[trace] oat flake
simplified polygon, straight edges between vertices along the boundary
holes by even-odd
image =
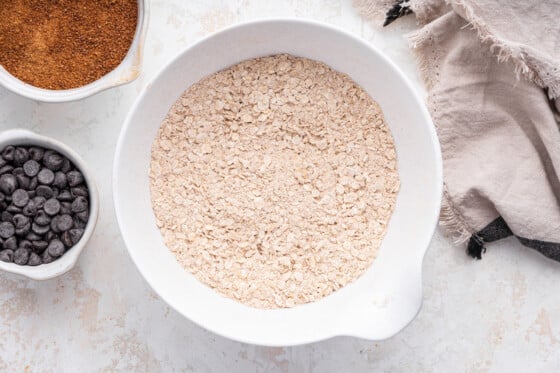
[[[379,106],[366,92],[348,77],[319,62],[287,55],[275,56],[248,60],[207,77],[189,88],[174,104],[163,122],[153,145],[150,173],[151,196],[157,223],[165,243],[183,267],[201,281],[222,294],[250,306],[261,308],[283,308],[318,300],[356,279],[371,265],[385,233],[387,224],[394,207],[399,184],[394,143]]]

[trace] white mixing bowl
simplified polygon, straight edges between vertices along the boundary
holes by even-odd
[[[440,151],[434,127],[422,100],[396,66],[374,47],[352,35],[326,25],[302,20],[264,20],[235,26],[215,34],[193,45],[164,67],[142,93],[129,113],[121,133],[117,148],[113,175],[114,203],[119,224],[125,243],[134,262],[148,283],[176,311],[198,324],[218,334],[240,341],[263,345],[293,345],[313,342],[339,335],[348,335],[374,340],[385,339],[397,333],[413,319],[419,310],[422,298],[421,270],[423,258],[437,222],[442,191],[442,171]],[[263,310],[249,307],[219,295],[183,269],[163,243],[151,206],[148,177],[151,145],[162,120],[171,106],[185,89],[205,76],[244,60],[279,53],[286,53],[320,61],[348,75],[359,84],[380,104],[395,140],[401,186],[394,212],[377,258],[367,272],[353,283],[318,301],[288,309]]]

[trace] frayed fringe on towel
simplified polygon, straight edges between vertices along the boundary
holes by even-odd
[[[482,43],[490,45],[490,51],[497,57],[500,62],[512,61],[514,65],[514,70],[518,79],[523,77],[537,84],[539,87],[548,89],[548,94],[550,99],[554,99],[560,96],[560,70],[554,68],[554,66],[548,66],[545,62],[538,60],[518,49],[516,46],[510,45],[495,36],[475,13],[473,9],[463,0],[455,0],[447,2],[460,8],[465,15],[466,19],[471,27],[476,31]]]

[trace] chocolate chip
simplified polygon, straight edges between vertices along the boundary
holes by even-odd
[[[64,232],[60,235],[60,239],[65,246],[65,247],[69,248],[73,246],[72,239],[70,234],[70,230]]]
[[[17,174],[16,179],[20,188],[29,190],[30,181],[30,178],[24,175],[18,175]]]
[[[48,200],[47,200],[44,205],[44,210],[46,214],[53,216],[59,213],[61,207],[60,203],[57,199],[53,198],[52,198]]]
[[[64,252],[65,248],[63,244],[60,240],[55,239],[50,242],[47,248],[48,254],[53,257],[60,257]]]
[[[12,172],[14,168],[10,165],[6,165],[2,167],[0,167],[0,175]]]
[[[50,231],[50,226],[48,225],[40,225],[34,222],[31,226],[31,230],[35,233],[39,235],[41,235],[45,234]]]
[[[0,220],[3,222],[13,222],[13,214],[7,211],[3,211],[0,216]]]
[[[51,221],[51,219],[44,210],[39,210],[36,215],[34,219],[34,222],[40,225],[48,225]]]
[[[12,174],[15,176],[22,175],[24,175],[24,172],[22,167],[17,167],[12,170]]]
[[[89,212],[90,211],[86,210],[78,213],[76,213],[76,215],[82,222],[87,223],[89,219]]]
[[[27,161],[29,160],[29,154],[28,150],[22,147],[18,147],[15,149],[14,156],[14,162],[17,166],[21,166],[22,165]]]
[[[49,186],[43,185],[41,185],[36,188],[36,195],[39,196],[44,197],[47,199],[52,198],[53,196],[53,190]]]
[[[41,161],[44,155],[45,151],[43,148],[37,147],[30,147],[29,152],[30,158],[36,161]]]
[[[76,170],[68,172],[67,176],[68,184],[72,187],[78,186],[80,184],[84,182],[84,179],[82,173]]]
[[[0,237],[4,238],[8,238],[14,235],[15,233],[15,228],[13,224],[9,222],[4,222],[0,223]]]
[[[13,146],[8,146],[4,148],[1,154],[2,157],[7,161],[13,161],[14,159],[15,147]]]
[[[54,175],[54,177],[53,186],[57,187],[61,189],[66,188],[68,184],[66,174],[61,171],[57,171]]]
[[[31,223],[29,222],[20,228],[16,228],[15,233],[19,236],[26,236],[30,231],[31,227]]]
[[[0,176],[0,191],[4,193],[6,195],[11,195],[17,188],[17,182],[16,177],[10,174],[4,174]]]
[[[61,171],[66,174],[67,173],[72,170],[72,165],[69,159],[65,158],[64,157],[63,165],[62,163]]]
[[[4,249],[15,250],[17,249],[17,239],[14,237],[10,237],[3,242],[3,247]]]
[[[43,163],[46,167],[52,171],[56,171],[61,169],[62,165],[63,165],[64,159],[60,154],[56,152],[51,150],[47,150],[44,155],[43,158]]]
[[[74,216],[73,219],[74,223],[74,227],[76,228],[83,229],[86,227],[86,223],[84,222],[76,216]]]
[[[21,228],[28,224],[30,221],[28,217],[24,215],[20,214],[16,214],[18,215],[14,215],[13,220],[14,221],[12,221],[15,226],[16,230],[18,228]]]
[[[48,246],[48,242],[43,240],[38,240],[36,241],[32,241],[32,243],[33,251],[37,253],[37,254],[41,254],[47,247]]]
[[[22,209],[22,213],[26,216],[35,216],[37,212],[37,209],[35,204],[33,200],[30,200],[26,206]]]
[[[13,259],[14,254],[12,250],[3,250],[1,251],[0,252],[0,259],[1,261],[10,263],[14,260]]]
[[[49,255],[48,250],[46,250],[42,253],[41,257],[42,261],[43,264],[47,264],[52,262],[56,259]]]
[[[45,240],[50,242],[50,241],[54,239],[58,239],[59,237],[55,232],[49,231],[45,236]]]
[[[23,164],[23,169],[25,174],[30,177],[34,177],[35,176],[39,173],[40,169],[40,165],[36,160],[32,159],[30,160],[29,160]]]
[[[12,197],[12,203],[16,206],[21,208],[25,206],[26,206],[29,201],[29,196],[26,190],[22,189],[18,189],[13,192]]]
[[[71,192],[74,197],[78,197],[80,196],[84,197],[88,197],[88,193],[89,194],[86,187],[82,186],[77,186],[79,187],[71,188]]]
[[[41,209],[43,208],[45,203],[47,199],[45,197],[39,196],[37,196],[33,198],[33,201],[37,209]]]
[[[71,235],[70,236],[72,244],[73,245],[77,244],[81,238],[84,232],[84,230],[82,229],[71,229],[67,232]]]
[[[36,176],[30,179],[29,188],[27,189],[31,190],[34,190],[34,192],[37,187],[38,183],[38,181]]]
[[[14,263],[18,264],[19,265],[23,265],[27,264],[29,257],[29,253],[26,249],[20,248],[14,252]]]
[[[22,213],[22,209],[14,205],[11,205],[7,207],[6,211],[10,212],[11,213],[17,214],[18,213]]]
[[[25,237],[26,240],[33,241],[41,240],[42,237],[32,232],[29,232]]]
[[[34,252],[31,252],[29,256],[29,259],[27,265],[32,266],[37,266],[41,264],[42,263],[41,258],[39,255]]]
[[[72,206],[71,202],[61,202],[61,205],[60,214],[71,214],[72,212],[71,206]]]
[[[32,243],[30,241],[26,240],[21,240],[19,243],[19,248],[21,248],[25,249],[29,251],[32,250]]]
[[[51,228],[53,232],[58,233],[66,231],[72,228],[74,224],[74,222],[71,216],[66,214],[62,215],[58,215],[53,218],[51,222]]]
[[[42,168],[37,175],[38,181],[41,184],[47,185],[51,185],[53,183],[55,175],[54,176],[54,172],[47,168]]]
[[[88,209],[88,201],[85,197],[79,196],[72,203],[72,211],[76,213],[84,211]]]
[[[57,197],[57,199],[60,201],[67,201],[69,202],[73,200],[74,198],[69,191],[65,190],[64,189]]]

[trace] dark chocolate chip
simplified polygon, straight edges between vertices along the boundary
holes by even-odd
[[[3,222],[13,222],[13,214],[7,211],[3,211],[0,216],[0,220]]]
[[[1,154],[3,158],[7,161],[13,161],[14,159],[15,147],[13,146],[8,146],[4,148]]]
[[[36,176],[30,179],[29,188],[27,189],[35,191],[38,185],[38,181]]]
[[[26,236],[30,231],[31,227],[31,223],[29,222],[20,228],[16,228],[15,233],[19,236]]]
[[[33,198],[33,201],[37,209],[41,209],[43,208],[45,203],[47,199],[45,197],[39,196],[37,196]]]
[[[14,235],[15,233],[15,228],[13,224],[9,222],[4,222],[0,223],[0,237],[4,238],[8,238]]]
[[[71,188],[71,192],[74,197],[80,197],[80,196],[84,197],[88,197],[88,193],[89,195],[87,188],[83,186],[79,186],[77,187]]]
[[[41,257],[42,261],[43,264],[47,264],[52,262],[56,259],[49,255],[48,250],[46,250],[42,253]]]
[[[15,226],[16,230],[18,228],[21,228],[28,224],[30,221],[28,217],[24,215],[20,214],[16,214],[13,218],[13,221],[12,221]]]
[[[0,191],[4,193],[6,195],[11,195],[17,188],[17,181],[15,177],[11,174],[4,174],[0,176]]]
[[[56,239],[50,242],[47,248],[48,254],[53,257],[59,257],[64,253],[65,249],[64,245],[60,240]]]
[[[32,243],[30,241],[26,240],[21,240],[19,243],[19,248],[21,248],[25,249],[29,251],[32,250]]]
[[[36,161],[41,161],[44,155],[45,151],[43,148],[39,147],[31,147],[29,150],[29,152],[30,158]]]
[[[35,204],[33,200],[30,200],[26,206],[22,209],[22,213],[26,216],[35,216],[37,212],[37,209]]]
[[[82,196],[78,196],[72,203],[72,211],[76,213],[84,211],[88,209],[88,199]]]
[[[34,252],[31,252],[29,256],[29,259],[27,264],[30,266],[36,266],[40,265],[42,261],[40,256]]]
[[[43,240],[38,240],[36,241],[32,241],[32,243],[33,251],[39,254],[40,254],[47,248],[48,244],[48,242]]]
[[[80,229],[84,229],[86,227],[86,223],[79,219],[78,217],[74,216],[73,221],[74,219],[74,227]]]
[[[47,200],[44,205],[44,210],[46,214],[53,216],[59,213],[61,207],[60,203],[57,199],[53,198],[52,198],[48,200]]]
[[[82,229],[71,229],[67,232],[71,235],[70,236],[72,244],[73,245],[77,244],[81,238],[84,232],[84,230]]]
[[[52,198],[53,196],[53,190],[49,186],[43,185],[41,185],[36,188],[36,195],[39,196],[44,197],[47,199]]]
[[[49,231],[45,236],[45,240],[50,242],[50,241],[54,239],[58,239],[59,237],[55,232]]]
[[[57,171],[54,175],[54,177],[53,186],[57,187],[61,189],[66,188],[68,184],[67,183],[67,179],[66,174],[61,171]]]
[[[61,192],[60,192],[57,198],[60,201],[67,201],[69,202],[73,200],[74,198],[69,191],[65,190]]]
[[[42,238],[42,237],[32,232],[29,232],[25,237],[26,240],[33,241],[41,240]]]
[[[72,212],[71,206],[72,206],[71,202],[61,202],[61,206],[60,213],[63,214],[71,214]]]
[[[16,167],[18,168],[14,168],[12,172],[13,175],[16,176],[20,175],[24,175],[24,172],[22,167]]]
[[[23,168],[24,172],[27,176],[32,177],[36,176],[39,173],[41,165],[35,160],[31,159],[32,160],[29,160],[23,164]]]
[[[64,157],[63,165],[62,163],[61,171],[66,174],[67,173],[72,170],[72,165],[69,159],[65,158]]]
[[[83,211],[82,212],[76,213],[76,217],[82,221],[82,222],[87,223],[89,219],[89,211],[87,210]]]
[[[26,206],[29,201],[29,196],[26,190],[22,189],[18,189],[13,192],[12,197],[12,203],[16,206],[21,208],[25,206]]]
[[[74,224],[74,222],[71,216],[66,214],[62,215],[58,215],[53,218],[51,222],[51,228],[53,232],[58,233],[66,231],[72,228]]]
[[[29,251],[25,249],[21,248],[18,248],[14,253],[14,263],[18,264],[19,265],[23,265],[27,264],[29,257]]]
[[[84,179],[82,173],[76,170],[67,173],[67,180],[70,187],[75,187],[84,182]]]
[[[34,222],[40,225],[48,225],[51,221],[51,219],[44,210],[39,210],[36,215],[34,219]]]
[[[1,261],[10,263],[14,260],[13,259],[14,254],[12,250],[3,250],[1,251],[0,252],[0,259]]]
[[[13,171],[13,166],[9,165],[5,165],[5,166],[0,167],[0,175],[10,173]]]
[[[46,167],[52,171],[55,171],[60,170],[63,164],[64,158],[60,154],[56,152],[51,150],[47,150],[44,155],[43,158],[43,163]]]
[[[25,162],[29,160],[29,154],[28,150],[22,147],[18,147],[15,149],[14,156],[14,163],[19,166],[23,165]]]
[[[47,168],[42,168],[39,172],[37,176],[38,180],[39,183],[45,185],[51,185],[54,181],[54,176],[55,178],[54,172]]]
[[[50,226],[48,225],[40,225],[34,222],[31,226],[31,230],[35,233],[39,235],[41,235],[45,234],[50,231]]]
[[[11,205],[7,207],[6,211],[10,212],[11,213],[17,214],[18,213],[22,213],[22,209],[14,205]]]
[[[17,174],[16,179],[20,188],[29,190],[30,181],[30,178],[24,175],[18,175]]]
[[[15,250],[17,249],[17,241],[16,237],[11,237],[3,241],[3,247],[4,249]]]

